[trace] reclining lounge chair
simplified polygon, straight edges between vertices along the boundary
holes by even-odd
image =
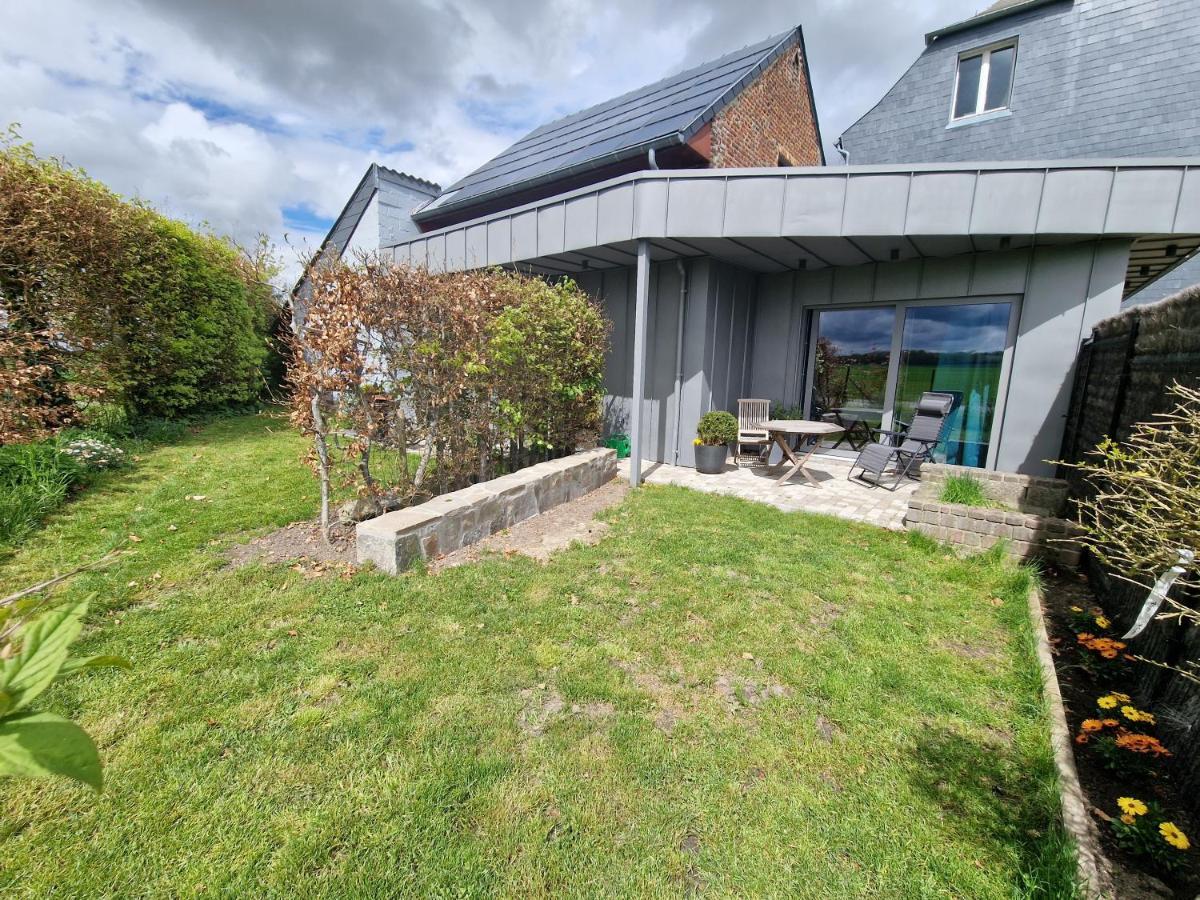
[[[892,465],[894,472],[894,481],[889,489],[894,491],[905,477],[914,477],[921,463],[932,459],[933,450],[943,439],[945,430],[956,399],[953,394],[928,392],[922,395],[917,404],[913,420],[908,426],[893,430],[877,430],[875,441],[864,447],[852,466],[848,477],[864,482],[873,487],[882,483],[885,471]],[[856,468],[862,470],[858,476],[853,475]]]

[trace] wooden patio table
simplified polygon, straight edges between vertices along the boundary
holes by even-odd
[[[802,474],[813,487],[821,487],[819,483],[804,466],[819,447],[821,438],[844,431],[844,427],[830,422],[803,420],[767,420],[759,426],[768,432],[792,466],[775,484],[782,485],[797,473]],[[794,436],[798,438],[794,443],[790,439]]]

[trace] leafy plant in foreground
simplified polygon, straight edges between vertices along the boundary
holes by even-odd
[[[738,438],[738,426],[736,418],[730,412],[720,411],[711,411],[702,416],[697,425],[697,436],[700,442],[705,445],[716,446],[731,444]]]
[[[1117,844],[1128,852],[1150,859],[1164,870],[1173,871],[1179,868],[1191,846],[1189,838],[1175,823],[1167,819],[1157,803],[1147,803],[1135,797],[1120,797],[1117,802],[1122,814],[1111,822]]]
[[[0,776],[32,778],[62,776],[78,780],[98,790],[102,787],[101,763],[94,743],[82,728],[62,716],[30,709],[31,703],[56,681],[83,669],[106,667],[130,668],[126,660],[112,655],[70,659],[69,649],[81,631],[88,604],[83,601],[49,610],[23,625],[14,635],[10,632],[0,639]]]

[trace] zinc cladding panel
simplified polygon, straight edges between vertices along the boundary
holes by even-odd
[[[1172,229],[1177,233],[1200,232],[1200,169],[1189,169],[1184,176],[1176,216],[1176,220]]]
[[[637,182],[635,186],[634,209],[635,233],[640,237],[649,238],[666,236],[667,202],[668,196],[668,182],[664,178]]]
[[[561,253],[564,249],[564,232],[565,222],[564,207],[562,203],[553,203],[537,210],[538,216],[538,251],[540,255]]]
[[[512,260],[511,245],[511,227],[509,218],[500,218],[489,221],[487,225],[487,264],[496,265],[507,263]]]
[[[732,236],[779,236],[785,181],[784,177],[765,177],[743,178],[731,177],[726,184],[724,234]]]
[[[976,182],[976,174],[969,172],[919,174],[913,175],[908,203],[907,234],[918,235],[963,234],[968,232]]]
[[[587,194],[567,201],[565,205],[565,249],[581,249],[596,245],[598,200],[595,194]]]
[[[782,226],[783,235],[837,236],[841,234],[842,215],[846,197],[846,175],[791,178],[786,182]]]
[[[1032,234],[1036,226],[1042,190],[1043,172],[1035,170],[1005,171],[980,173],[976,189],[969,233],[982,235],[993,234]]]
[[[523,260],[532,258],[538,255],[537,237],[538,231],[538,215],[536,210],[529,210],[511,216],[511,228],[512,254],[514,260]]]
[[[1175,206],[1179,199],[1182,185],[1182,173],[1177,169],[1158,169],[1116,170],[1106,225],[1110,233],[1142,233],[1169,232],[1174,226]]]
[[[429,271],[437,273],[446,271],[446,244],[445,235],[435,235],[428,240],[426,246],[426,263]]]
[[[1103,230],[1110,189],[1112,185],[1112,171],[1107,169],[1077,169],[1050,172],[1046,175],[1036,232],[1046,234],[1099,233]]]
[[[466,231],[462,229],[457,229],[446,234],[446,260],[448,271],[459,271],[466,268]]]
[[[633,239],[633,210],[634,190],[632,184],[626,183],[600,191],[598,196],[597,237],[598,244],[614,243]]]
[[[722,212],[724,205],[725,180],[717,178],[671,180],[666,231],[669,237],[719,237],[722,233]]]
[[[486,223],[466,227],[466,263],[469,268],[481,267],[488,264],[488,231]]]
[[[907,174],[887,175],[852,175],[848,181],[845,208],[842,224],[844,234],[861,235],[899,235],[904,233],[910,178]]]

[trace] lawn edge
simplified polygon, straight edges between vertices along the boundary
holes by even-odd
[[[1062,695],[1044,618],[1041,589],[1035,585],[1028,591],[1028,605],[1042,679],[1044,695],[1050,718],[1050,739],[1057,774],[1063,823],[1075,846],[1079,878],[1086,897],[1100,899],[1113,897],[1109,862],[1101,849],[1098,831],[1088,811],[1088,803],[1083,793],[1076,766]]]

